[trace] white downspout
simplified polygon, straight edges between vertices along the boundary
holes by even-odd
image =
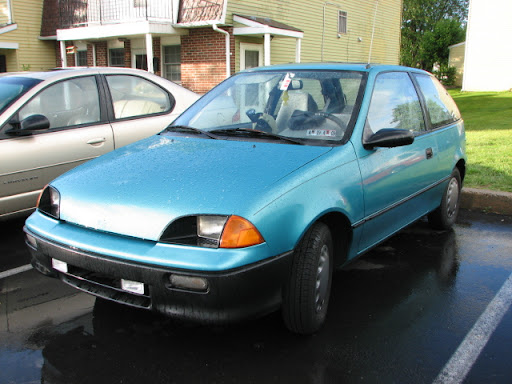
[[[230,68],[230,55],[231,57],[230,50],[230,37],[229,32],[226,31],[221,29],[215,24],[213,24],[212,27],[214,31],[221,33],[225,35],[226,47],[225,46],[226,62],[226,78],[230,77],[231,73]]]
[[[13,24],[12,9],[11,4],[11,0],[7,0],[7,7],[8,25]]]

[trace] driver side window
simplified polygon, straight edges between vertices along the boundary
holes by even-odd
[[[65,80],[49,86],[28,102],[19,112],[19,120],[21,121],[30,116],[37,114],[43,115],[48,118],[50,125],[50,129],[63,128],[84,124],[95,123],[100,121],[100,108],[98,91],[96,81],[93,76]]]
[[[413,84],[407,73],[403,72],[390,72],[379,75],[376,80],[373,92],[364,133],[365,139],[382,129],[389,128],[393,128],[409,130],[415,132],[420,132],[425,130],[425,125],[422,111],[419,99]]]

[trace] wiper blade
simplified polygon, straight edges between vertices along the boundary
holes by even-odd
[[[218,139],[216,136],[211,134],[206,131],[196,128],[184,125],[177,125],[173,126],[168,126],[165,130],[165,131],[170,132],[180,132],[193,133],[199,135],[204,135],[212,139]]]
[[[291,138],[272,133],[263,131],[246,128],[229,128],[225,129],[218,129],[210,131],[211,133],[228,135],[233,133],[234,135],[239,133],[250,136],[265,138],[287,142],[291,144],[304,145],[304,143],[298,140]]]

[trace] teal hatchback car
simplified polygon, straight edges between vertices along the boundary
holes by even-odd
[[[310,334],[318,331],[326,319],[333,269],[343,266],[426,214],[433,227],[445,230],[454,224],[459,208],[459,197],[466,169],[464,125],[457,107],[441,84],[429,72],[398,66],[329,63],[283,65],[251,69],[232,76],[197,101],[160,134],[116,150],[67,173],[50,183],[41,195],[37,211],[26,220],[25,232],[35,268],[83,291],[114,301],[184,319],[215,323],[223,323],[266,314],[281,308],[286,326],[295,333]]]

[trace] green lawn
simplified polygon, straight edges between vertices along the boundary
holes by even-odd
[[[460,92],[460,90],[450,90],[449,92],[457,103],[465,123],[467,141],[468,169],[465,181],[466,187],[480,188],[512,192],[512,92]]]

